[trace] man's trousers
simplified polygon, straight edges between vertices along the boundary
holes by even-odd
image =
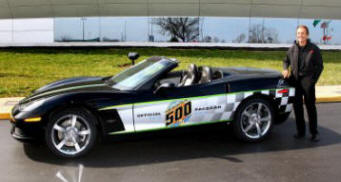
[[[316,102],[315,93],[315,84],[312,78],[312,76],[299,76],[298,78],[293,81],[293,85],[295,88],[295,94],[294,111],[296,120],[296,124],[298,133],[304,135],[305,133],[305,123],[304,114],[303,103],[303,99],[304,97],[304,101],[308,115],[310,132],[313,136],[314,135],[318,134],[317,125],[317,114],[315,102]]]

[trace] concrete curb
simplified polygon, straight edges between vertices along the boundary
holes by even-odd
[[[316,98],[316,102],[319,103],[328,103],[337,102],[341,102],[341,96],[339,97],[328,97],[320,98]]]
[[[319,103],[341,102],[341,85],[335,85],[331,86],[316,86],[316,102]],[[24,98],[22,97],[14,97],[10,98],[0,98],[0,120],[6,120],[10,119],[10,114],[12,107],[20,100]]]
[[[10,114],[8,113],[0,113],[0,120],[6,120],[10,119]]]
[[[10,113],[14,105],[20,101],[20,100],[24,98],[22,97],[13,97],[9,98],[0,98],[0,119],[3,120],[7,120],[11,118]]]

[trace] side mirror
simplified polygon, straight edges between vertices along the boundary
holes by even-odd
[[[132,65],[136,64],[135,63],[135,60],[139,58],[139,54],[136,52],[129,52],[128,54],[128,58],[132,61]]]
[[[158,87],[154,90],[154,94],[156,94],[163,90],[170,88],[176,87],[175,86],[175,84],[173,83],[165,82],[167,83],[163,83]]]

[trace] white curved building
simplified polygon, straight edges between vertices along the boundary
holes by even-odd
[[[0,0],[0,43],[51,43],[66,38],[81,40],[90,39],[124,41],[136,41],[147,42],[151,34],[156,41],[166,41],[167,37],[158,36],[156,28],[151,26],[150,19],[161,16],[181,16],[202,17],[201,26],[203,26],[201,40],[210,35],[212,39],[218,37],[220,42],[232,43],[237,36],[244,34],[248,35],[248,31],[252,25],[261,24],[275,31],[274,34],[279,34],[279,43],[287,43],[292,42],[291,36],[297,24],[307,24],[312,31],[312,39],[316,42],[321,42],[321,29],[311,25],[315,18],[328,21],[333,20],[331,24],[332,44],[341,44],[341,37],[336,33],[341,31],[341,0],[335,0]],[[137,33],[135,27],[140,27]]]

